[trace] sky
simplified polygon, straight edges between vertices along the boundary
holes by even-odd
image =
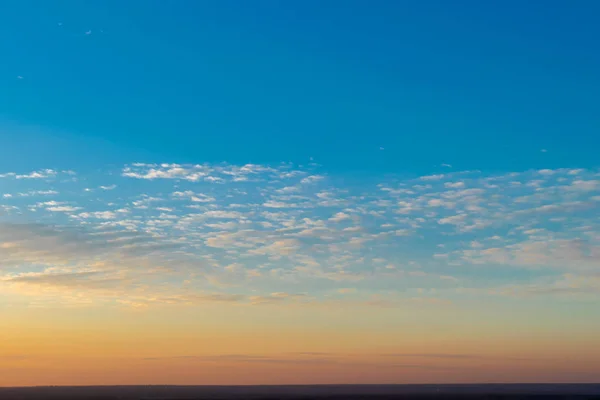
[[[324,1],[109,1],[5,1],[0,9],[0,55],[0,386],[30,385],[592,382],[600,375],[600,186],[598,94],[600,90],[599,3],[594,1]]]

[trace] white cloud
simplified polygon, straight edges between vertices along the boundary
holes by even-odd
[[[582,271],[596,268],[600,236],[600,224],[597,220],[598,171],[565,169],[527,171],[497,175],[466,171],[409,179],[386,177],[377,182],[368,179],[358,185],[347,185],[340,179],[331,179],[326,190],[312,183],[325,179],[311,170],[294,170],[289,164],[273,167],[254,165],[186,165],[166,164],[130,164],[117,176],[108,173],[102,177],[103,187],[93,182],[100,177],[78,176],[69,180],[32,178],[10,183],[20,186],[2,197],[0,222],[37,220],[56,228],[61,234],[32,233],[29,239],[20,239],[17,227],[0,239],[0,279],[8,266],[19,265],[24,273],[40,272],[34,266],[41,262],[48,267],[74,265],[72,272],[88,271],[91,262],[118,265],[119,278],[105,273],[101,290],[109,290],[111,285],[139,285],[143,299],[126,298],[133,304],[150,304],[152,287],[141,274],[145,266],[164,276],[167,282],[183,280],[227,287],[239,285],[260,299],[278,298],[279,284],[308,288],[318,279],[326,293],[336,293],[338,281],[359,281],[372,289],[382,280],[412,278],[424,279],[423,288],[439,288],[452,282],[439,268],[450,269],[462,264],[488,264],[498,268],[529,268]],[[47,286],[58,285],[58,279],[85,280],[85,274],[72,278],[46,278]],[[85,194],[81,189],[87,186],[101,189]],[[163,298],[176,299],[179,294],[176,289]],[[23,275],[20,285],[32,286]],[[250,294],[238,302],[251,303]],[[131,185],[131,178],[147,181]],[[10,172],[3,177],[14,178],[18,174]],[[40,170],[49,177],[54,170]],[[57,196],[41,200],[33,196]],[[190,291],[186,296],[201,295]]]
[[[463,182],[447,182],[443,185],[448,188],[463,188],[465,187],[465,183]]]
[[[209,211],[202,214],[203,217],[210,218],[231,219],[243,218],[243,214],[239,212],[229,211]]]
[[[324,177],[319,175],[311,175],[301,180],[300,183],[307,184],[308,184],[320,181],[324,179]]]
[[[198,194],[191,197],[191,201],[196,202],[206,203],[215,201],[215,198],[213,197],[202,194]]]
[[[299,249],[300,243],[297,239],[283,239],[282,240],[278,240],[268,245],[257,248],[249,251],[250,254],[277,255],[281,255],[286,256],[291,254],[295,252]]]
[[[570,190],[585,191],[596,191],[596,190],[600,191],[600,180],[574,180],[571,185],[566,188]]]
[[[449,224],[456,225],[463,224],[467,216],[466,214],[459,214],[443,218],[439,220],[438,221],[439,224]]]
[[[105,190],[112,190],[116,189],[117,186],[113,184],[114,185],[100,186],[100,189]]]
[[[53,206],[51,207],[47,207],[48,212],[49,211],[56,212],[61,212],[68,213],[77,211],[81,209],[81,207],[67,206]]]
[[[343,212],[339,212],[329,219],[329,221],[336,222],[340,222],[342,221],[351,219],[351,217],[350,215]]]
[[[58,173],[54,170],[50,169],[44,169],[46,170],[35,171],[28,174],[16,175],[16,179],[43,179],[55,177]]]
[[[555,172],[554,170],[548,169],[544,169],[537,171],[540,175],[550,176],[554,174]]]
[[[100,212],[84,212],[77,215],[80,218],[85,218],[83,219],[91,218],[104,219],[108,220],[111,219],[115,219],[119,216],[114,212],[110,211],[104,211]]]
[[[446,176],[443,174],[439,174],[435,175],[431,175],[425,176],[420,177],[421,180],[430,181],[437,181],[442,179]]]

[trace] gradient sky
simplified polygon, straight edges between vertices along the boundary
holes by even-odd
[[[0,8],[0,123],[0,385],[133,384],[434,383],[443,382],[592,382],[600,377],[600,157],[600,73],[600,3],[593,1],[257,1],[5,1]]]

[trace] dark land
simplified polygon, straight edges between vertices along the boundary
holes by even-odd
[[[284,399],[289,400],[357,400],[376,399],[381,400],[404,399],[576,399],[600,399],[600,384],[482,384],[462,385],[309,385],[269,386],[89,386],[67,386],[7,388],[0,388],[0,400],[34,400],[56,399],[73,400],[77,399],[94,400],[182,399],[223,400],[235,400],[239,399],[266,400]]]

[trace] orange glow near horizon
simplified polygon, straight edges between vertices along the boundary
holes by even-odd
[[[268,325],[240,324],[235,328],[219,322],[218,315],[233,317],[225,308],[201,312],[204,320],[189,320],[186,310],[181,310],[181,320],[171,325],[160,323],[162,316],[151,312],[122,312],[85,321],[85,310],[61,311],[50,318],[41,310],[31,310],[25,315],[30,319],[17,324],[15,319],[2,320],[0,338],[0,386],[168,384],[311,384],[334,383],[446,383],[525,382],[592,382],[600,368],[600,349],[598,338],[584,332],[567,332],[574,339],[556,348],[556,334],[544,334],[542,329],[527,333],[493,332],[492,327],[455,330],[426,330],[415,327],[403,327],[400,320],[386,327],[356,327],[348,316],[333,317],[329,326],[299,328],[300,324],[277,328]],[[260,319],[262,313],[288,313],[287,318],[293,318],[293,312],[266,307],[254,317]],[[381,318],[392,318],[395,313],[385,311]],[[356,309],[353,315],[360,316],[366,310]]]

